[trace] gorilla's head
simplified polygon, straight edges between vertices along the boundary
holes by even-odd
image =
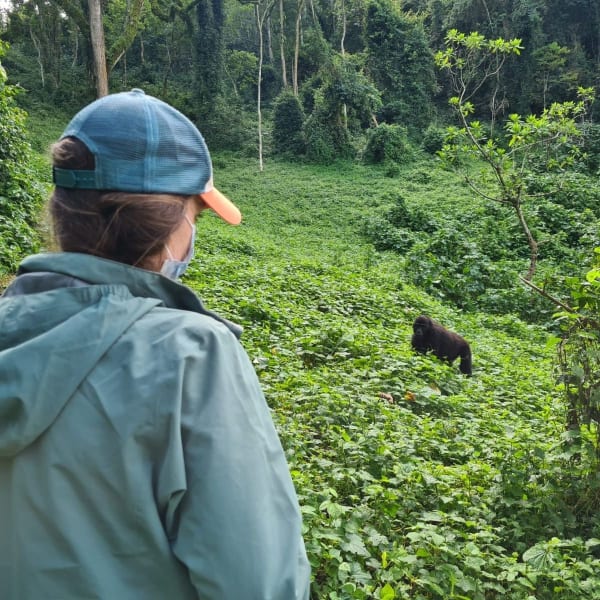
[[[414,335],[418,338],[426,338],[428,333],[431,331],[433,322],[431,318],[423,315],[421,315],[414,320],[413,327],[413,331]]]

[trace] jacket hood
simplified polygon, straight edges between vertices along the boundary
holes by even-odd
[[[15,280],[0,299],[0,456],[15,455],[31,444],[52,424],[78,387],[110,347],[134,322],[158,305],[205,313],[223,322],[239,336],[241,329],[205,309],[191,290],[158,274],[87,255],[64,253],[31,256],[24,261]]]

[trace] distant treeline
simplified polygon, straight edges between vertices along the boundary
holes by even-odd
[[[358,135],[378,123],[403,125],[412,136],[420,135],[429,124],[448,122],[448,98],[454,94],[449,81],[435,68],[433,55],[443,47],[447,31],[478,32],[488,38],[521,39],[522,52],[506,63],[497,81],[493,82],[494,106],[503,113],[537,114],[552,103],[573,99],[578,86],[593,87],[600,92],[600,3],[596,0],[267,0],[252,1],[214,0],[12,0],[1,7],[0,34],[11,46],[3,61],[10,80],[28,90],[20,101],[26,106],[37,102],[52,103],[67,110],[76,109],[99,94],[139,87],[172,103],[200,122],[213,144],[237,149],[256,139],[253,126],[257,106],[268,110],[282,91],[297,96],[305,119],[336,124],[330,135]],[[472,100],[482,115],[489,114],[491,84],[480,89]],[[333,147],[344,148],[344,143],[333,141]]]

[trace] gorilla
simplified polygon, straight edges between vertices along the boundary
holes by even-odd
[[[469,377],[472,375],[472,359],[470,347],[467,341],[462,337],[456,333],[449,331],[440,324],[434,321],[428,316],[421,315],[414,320],[413,327],[413,334],[411,340],[411,344],[414,350],[423,353],[430,351],[438,358],[446,361],[451,364],[458,357],[460,357],[460,363],[459,368],[462,373]]]

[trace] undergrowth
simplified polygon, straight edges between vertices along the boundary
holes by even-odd
[[[212,307],[246,327],[242,340],[255,365],[282,438],[303,511],[306,545],[313,568],[313,599],[392,598],[431,599],[567,599],[600,597],[599,519],[590,509],[600,497],[600,478],[585,458],[573,456],[563,443],[565,408],[553,380],[555,348],[545,329],[511,316],[462,311],[407,284],[403,256],[375,250],[361,233],[365,218],[377,214],[391,193],[411,193],[427,199],[423,204],[433,219],[465,210],[465,190],[445,172],[443,185],[417,186],[413,171],[392,179],[377,170],[345,163],[325,168],[271,162],[264,173],[232,157],[220,156],[215,170],[216,184],[239,204],[245,217],[242,226],[232,229],[209,215],[200,224],[196,263],[186,279]],[[430,314],[468,339],[474,352],[474,377],[464,379],[456,368],[410,350],[411,321],[420,313]]]

